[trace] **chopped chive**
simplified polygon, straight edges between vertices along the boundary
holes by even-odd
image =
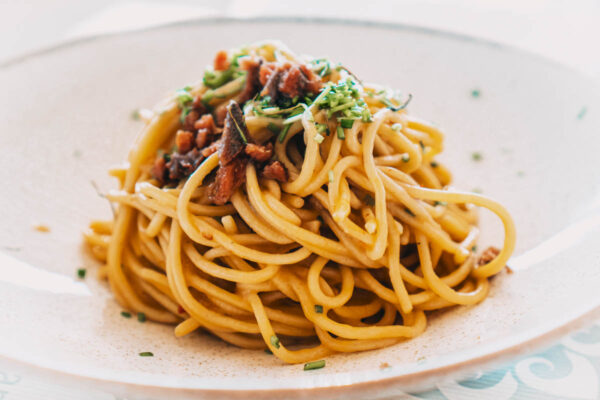
[[[430,165],[432,168],[436,168],[440,165],[437,162],[433,161],[430,164]]]
[[[280,348],[280,344],[279,339],[276,335],[272,335],[270,338],[270,342],[274,347],[278,349]]]
[[[482,189],[480,188],[474,188],[473,187],[472,192],[479,194],[483,193]]]
[[[275,124],[271,122],[267,125],[267,129],[272,132],[272,133],[277,134],[281,131],[281,128]]]
[[[138,311],[137,316],[138,321],[142,323],[146,321],[146,316],[143,312],[139,312]]]
[[[328,173],[328,178],[330,183],[332,183],[334,180],[334,174],[332,170],[329,170]]]
[[[367,194],[364,199],[365,204],[372,207],[373,206],[375,205],[375,200],[371,195]]]
[[[579,112],[576,118],[580,120],[584,118],[587,112],[587,107],[584,106]]]
[[[246,144],[248,143],[247,139],[244,134],[241,128],[238,123],[233,116],[230,108],[228,108],[228,112],[231,117],[231,118],[234,123],[239,134],[242,139],[242,141]]]
[[[77,274],[78,278],[83,279],[85,278],[86,274],[86,269],[82,268],[80,268],[77,270]]]
[[[413,217],[417,216],[408,208],[406,207],[405,206],[404,211]]]
[[[481,161],[483,158],[482,154],[479,152],[473,152],[471,156],[473,161]]]
[[[448,203],[444,201],[435,201],[434,204],[434,206],[438,206],[439,205],[443,206],[447,206]]]
[[[152,352],[142,352],[138,354],[140,355],[138,356],[145,357],[152,357],[154,356]]]
[[[325,360],[318,360],[320,361],[315,361],[307,363],[304,365],[304,369],[305,371],[309,370],[320,369],[324,367],[325,367],[326,363]]]
[[[352,128],[354,121],[353,119],[341,119],[340,124],[342,127],[343,128],[348,129]]]
[[[181,109],[182,107],[190,103],[194,100],[193,96],[188,92],[184,90],[177,90],[175,94],[177,102]]]
[[[478,89],[473,89],[471,92],[471,96],[474,98],[479,98],[481,94],[480,90]]]
[[[339,125],[337,127],[337,135],[339,139],[344,140],[345,138],[345,136],[343,128]]]
[[[323,306],[321,305],[315,305],[314,308],[315,308],[315,312],[321,314],[323,313]]]
[[[131,313],[126,311],[123,311],[120,313],[122,317],[127,318],[131,318]]]
[[[394,123],[391,127],[392,130],[396,131],[400,131],[402,128],[402,124],[398,123]]]
[[[291,126],[291,124],[288,124],[284,126],[284,127],[281,131],[278,137],[278,140],[281,144],[284,141]]]
[[[139,109],[136,109],[132,111],[130,116],[131,116],[132,119],[136,121],[140,120],[141,118],[140,114]]]
[[[182,89],[185,91],[190,92],[192,89],[192,87],[188,85],[187,85]]]
[[[314,137],[314,139],[317,143],[321,144],[324,140],[324,135],[323,137],[320,133],[316,133]]]
[[[402,156],[402,161],[406,163],[410,161],[410,155],[408,153],[404,153]]]
[[[425,146],[422,140],[419,140],[419,144],[423,152],[424,150],[425,152]]]
[[[329,129],[327,125],[325,124],[317,124],[317,130],[319,133],[323,133],[325,132],[328,136],[329,134]]]
[[[270,355],[274,355],[273,354],[271,350],[267,348],[267,349],[264,350],[265,353]]]
[[[473,245],[471,249],[472,252],[476,252],[477,250],[477,245]]]

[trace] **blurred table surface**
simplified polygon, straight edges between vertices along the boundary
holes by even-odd
[[[413,0],[356,2],[347,0],[319,1],[314,0],[288,1],[258,0],[180,1],[56,0],[1,0],[0,5],[0,62],[64,41],[92,35],[131,30],[198,17],[223,16],[243,18],[258,16],[315,16],[403,23],[471,35],[520,48],[567,65],[596,79],[600,79],[600,0]],[[501,367],[480,373],[468,381],[439,383],[436,389],[425,393],[407,394],[397,399],[600,399],[600,323],[596,323],[563,339],[560,343],[537,353],[523,356]],[[0,400],[68,400],[72,399],[115,400],[119,398],[110,393],[59,386],[36,376],[23,376],[12,373],[10,364],[0,360]]]

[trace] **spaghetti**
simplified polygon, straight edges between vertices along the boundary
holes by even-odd
[[[98,275],[107,279],[118,302],[126,309],[144,314],[153,321],[174,324],[176,337],[202,329],[238,347],[269,350],[287,364],[317,360],[336,352],[354,352],[386,347],[421,334],[426,329],[427,311],[479,303],[489,292],[489,278],[501,271],[515,247],[515,225],[503,206],[482,195],[449,189],[451,173],[433,158],[443,150],[443,135],[438,129],[409,115],[395,92],[360,82],[349,70],[326,59],[300,59],[281,44],[261,43],[230,53],[220,52],[201,82],[177,91],[152,113],[146,112],[147,124],[134,143],[125,166],[111,170],[121,186],[106,196],[118,206],[113,221],[94,221],[84,236],[96,258],[103,262]],[[498,216],[505,227],[503,250],[490,249],[477,257],[477,206],[487,208]]]

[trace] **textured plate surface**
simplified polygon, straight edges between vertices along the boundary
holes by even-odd
[[[78,42],[9,62],[0,68],[0,128],[0,175],[3,187],[0,202],[0,356],[16,360],[25,368],[41,367],[61,380],[92,381],[123,393],[147,391],[155,396],[168,395],[242,396],[255,389],[254,397],[307,396],[335,396],[393,395],[399,389],[423,388],[451,373],[463,373],[502,356],[516,354],[564,332],[598,313],[600,278],[600,171],[596,157],[600,146],[600,91],[590,80],[560,66],[511,49],[463,37],[400,26],[297,20],[212,20]],[[477,188],[505,204],[517,222],[518,247],[511,263],[515,274],[503,273],[493,280],[489,298],[478,306],[453,309],[430,316],[427,332],[415,339],[383,350],[328,357],[326,369],[304,372],[299,365],[286,365],[262,352],[241,350],[199,333],[177,340],[170,327],[123,318],[106,285],[95,280],[96,264],[81,246],[81,233],[91,218],[111,216],[107,202],[96,195],[91,180],[104,191],[115,186],[106,173],[109,166],[122,162],[140,125],[129,117],[137,107],[151,107],[169,92],[198,79],[216,51],[267,38],[281,39],[297,52],[327,57],[342,62],[363,80],[385,84],[414,95],[409,112],[439,124],[447,134],[443,160],[453,170],[456,186],[469,190]],[[501,240],[500,223],[482,212],[483,245]],[[78,267],[89,268],[85,282],[74,278]],[[33,230],[36,223],[50,226],[49,234]],[[154,358],[139,358],[141,351],[153,351]],[[478,163],[471,159],[475,150],[484,156]],[[392,366],[381,370],[382,362]]]

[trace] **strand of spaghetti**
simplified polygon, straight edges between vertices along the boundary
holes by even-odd
[[[403,280],[401,274],[400,255],[400,234],[397,229],[392,216],[388,214],[388,224],[390,228],[388,250],[387,249],[389,274],[391,283],[397,298],[398,303],[403,313],[408,314],[412,311],[413,307]]]
[[[336,314],[342,317],[363,319],[376,314],[383,307],[383,303],[381,299],[377,296],[373,296],[370,302],[366,304],[360,305],[345,305],[331,310]]]
[[[466,293],[461,293],[454,290],[444,283],[435,273],[431,262],[429,246],[427,238],[424,234],[417,230],[415,234],[423,275],[432,291],[442,298],[456,304],[466,305],[475,304],[481,301],[487,294],[489,286],[486,278],[479,278],[477,288],[474,292]],[[475,258],[471,257],[464,263],[473,263]]]
[[[249,164],[246,169],[246,188],[251,204],[262,217],[271,221],[282,229],[297,242],[303,245],[308,252],[314,252],[324,257],[335,261],[341,264],[352,266],[359,266],[356,260],[348,256],[345,248],[340,243],[313,233],[307,230],[289,223],[271,212],[269,208],[265,203],[256,177],[256,171],[253,165]]]
[[[293,264],[306,258],[311,254],[310,250],[303,248],[291,253],[283,254],[272,254],[259,251],[243,246],[237,243],[228,235],[214,228],[204,219],[209,217],[196,217],[192,218],[186,206],[189,201],[194,189],[201,184],[205,176],[218,165],[218,154],[215,153],[205,160],[190,177],[185,184],[179,197],[177,207],[178,220],[187,236],[193,240],[200,243],[206,241],[205,235],[216,241],[220,245],[235,254],[246,259],[253,261],[279,265],[286,264]],[[192,221],[196,222],[203,230],[202,232],[198,228]]]
[[[257,283],[266,281],[272,278],[279,271],[279,265],[270,265],[263,269],[250,272],[240,271],[229,268],[222,267],[204,258],[195,248],[192,243],[186,243],[183,247],[186,254],[195,266],[207,274],[214,277],[234,282]]]
[[[308,109],[303,113],[302,120],[302,124],[304,128],[304,132],[306,147],[304,158],[298,177],[294,180],[283,184],[282,187],[284,191],[288,193],[299,194],[301,190],[309,184],[313,176],[317,163],[318,158],[320,161],[319,148],[319,143],[314,138],[317,133],[314,123],[310,121],[308,115],[312,117],[312,113],[310,109]]]
[[[297,194],[298,196],[305,197],[313,193],[324,185],[328,180],[329,171],[331,171],[339,158],[342,142],[337,136],[332,135],[331,144],[326,162],[323,167],[313,178],[310,183],[300,189]]]
[[[386,241],[388,234],[387,218],[384,216],[387,214],[386,205],[386,192],[382,181],[377,171],[374,160],[373,151],[375,136],[379,128],[388,114],[388,110],[383,110],[378,112],[373,116],[373,120],[363,134],[363,167],[368,178],[372,183],[374,187],[375,203],[375,214],[377,221],[377,230],[375,234],[375,243],[367,249],[367,255],[374,260],[381,258],[386,250]]]
[[[458,257],[457,262],[463,262],[470,254],[469,250],[463,248],[458,244],[451,240],[447,233],[441,230],[438,226],[432,225],[424,221],[419,221],[405,210],[400,207],[396,204],[388,202],[388,208],[392,215],[410,226],[414,229],[418,229],[428,236],[431,240],[436,242],[441,248],[453,254]]]
[[[368,258],[364,252],[364,249],[354,242],[352,238],[345,234],[333,220],[329,213],[323,210],[320,215],[329,228],[333,231],[335,235],[351,254],[356,259],[361,263],[361,267],[378,268],[384,264],[379,260],[372,260]],[[314,195],[321,201],[324,196],[317,196],[318,192]]]
[[[478,194],[463,192],[451,192],[421,188],[413,186],[405,185],[407,192],[417,198],[428,200],[436,200],[445,201],[451,203],[471,203],[488,209],[494,213],[499,217],[503,224],[505,232],[504,244],[500,253],[491,261],[473,271],[473,276],[477,278],[483,278],[491,276],[497,273],[505,266],[508,259],[514,250],[516,239],[516,230],[512,218],[506,209],[498,203],[484,196]]]
[[[177,221],[173,220],[171,224],[171,232],[169,240],[169,252],[167,258],[167,276],[172,292],[177,293],[176,297],[178,298],[181,304],[190,315],[204,325],[222,326],[233,331],[248,333],[259,333],[258,326],[254,323],[239,320],[222,315],[207,308],[194,298],[190,292],[184,278],[183,269],[181,262],[181,240],[182,232]]]
[[[272,353],[284,361],[290,363],[298,363],[315,360],[329,355],[333,352],[325,346],[321,345],[315,347],[293,351],[288,350],[284,346],[278,339],[265,312],[264,308],[260,299],[256,293],[251,293],[248,297],[250,303],[253,309],[255,316],[260,328],[260,332],[264,341],[270,349]]]
[[[371,350],[390,346],[396,343],[400,340],[395,338],[377,339],[350,340],[333,338],[329,333],[317,327],[316,332],[321,343],[332,350],[338,352],[353,352]]]
[[[348,267],[342,266],[340,267],[342,275],[342,285],[340,293],[335,296],[326,296],[321,290],[319,280],[322,269],[327,264],[328,260],[322,257],[318,257],[310,266],[308,274],[308,285],[309,291],[313,299],[321,304],[325,304],[329,308],[336,308],[346,304],[351,297],[354,289],[354,280],[352,271]]]
[[[384,326],[354,327],[346,324],[339,323],[329,318],[323,314],[316,313],[314,306],[307,289],[297,278],[294,282],[294,288],[300,300],[304,313],[308,319],[314,322],[317,327],[332,333],[339,337],[350,339],[365,339],[392,338],[413,337],[423,332],[426,326],[426,319],[423,311],[413,311],[418,317],[413,326],[396,325]]]

